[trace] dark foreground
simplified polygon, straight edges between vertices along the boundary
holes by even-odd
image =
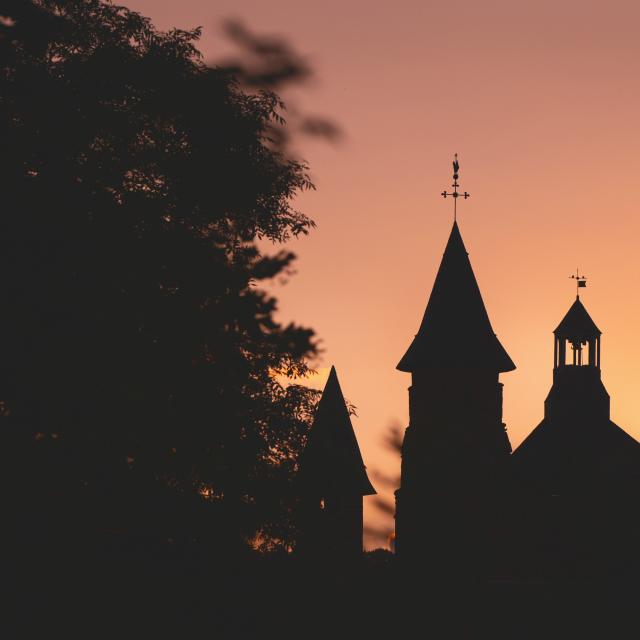
[[[160,549],[141,548],[132,552],[43,554],[34,548],[29,555],[7,553],[3,574],[3,638],[94,637],[256,638],[357,638],[376,637],[403,638],[637,638],[639,630],[637,581],[628,577],[623,580],[476,581],[432,579],[418,571],[400,568],[389,553],[373,552],[354,565],[336,562],[308,563],[289,556],[231,558],[196,547],[188,549],[165,546]]]

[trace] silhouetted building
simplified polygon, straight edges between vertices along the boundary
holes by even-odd
[[[335,367],[332,367],[314,418],[306,446],[301,457],[298,478],[301,496],[299,551],[308,555],[331,555],[354,556],[361,554],[363,546],[363,496],[376,493],[368,478],[366,470],[336,373]]]
[[[522,503],[526,513],[523,530],[528,539],[532,565],[547,572],[572,575],[621,569],[630,562],[633,547],[638,546],[638,488],[640,484],[640,443],[610,420],[610,398],[601,380],[600,357],[601,333],[578,297],[554,332],[553,385],[545,401],[544,418],[513,454],[513,464],[524,490]]]
[[[494,333],[457,224],[453,226],[425,313],[417,334],[397,368],[413,375],[409,391],[410,424],[406,430],[402,450],[401,488],[396,492],[396,549],[400,558],[420,559],[446,570],[474,570],[470,565],[480,559],[491,561],[494,544],[500,545],[505,498],[503,489],[507,479],[511,448],[502,417],[502,386],[498,374],[513,370],[515,366]]]

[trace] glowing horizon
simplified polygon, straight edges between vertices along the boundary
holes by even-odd
[[[285,287],[274,286],[282,319],[314,327],[325,349],[319,367],[336,366],[345,396],[359,409],[352,420],[367,467],[394,476],[400,463],[381,443],[389,424],[407,425],[409,375],[394,370],[422,318],[452,222],[451,200],[439,196],[444,189],[450,191],[452,155],[460,153],[461,186],[473,195],[458,206],[458,222],[495,332],[518,368],[500,377],[504,385],[504,418],[514,449],[541,420],[553,366],[553,331],[575,299],[575,281],[570,279],[578,265],[589,280],[580,297],[602,334],[602,378],[611,397],[611,419],[637,439],[640,435],[640,404],[635,400],[640,382],[640,343],[635,332],[640,323],[640,256],[636,246],[640,231],[634,186],[640,171],[640,128],[635,126],[640,110],[640,44],[635,32],[640,16],[640,6],[627,0],[614,0],[606,5],[588,1],[521,3],[461,0],[453,10],[450,3],[406,0],[390,5],[373,5],[363,0],[302,3],[291,0],[221,0],[213,6],[203,0],[185,0],[178,4],[153,0],[131,0],[125,4],[151,17],[159,28],[205,26],[201,46],[207,60],[218,60],[229,51],[220,34],[220,20],[238,16],[256,33],[281,35],[307,58],[319,77],[313,86],[295,92],[295,99],[309,112],[336,118],[347,136],[338,146],[311,140],[299,141],[319,190],[302,195],[296,204],[319,224],[310,236],[289,244],[299,257],[295,274]],[[365,502],[366,524],[391,521],[372,509],[370,497]]]

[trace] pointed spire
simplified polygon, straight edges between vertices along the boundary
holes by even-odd
[[[322,494],[331,495],[371,495],[376,493],[368,478],[366,470],[334,366],[332,367],[316,411],[313,425],[309,433],[308,440],[300,461],[300,477],[305,487]]]
[[[515,366],[494,333],[457,224],[454,223],[421,325],[412,343],[397,367],[401,371],[412,372],[420,369],[450,367],[489,368],[502,372],[514,370]]]
[[[601,335],[601,332],[592,319],[577,295],[576,299],[558,326],[554,331],[556,337],[575,342],[585,342]]]

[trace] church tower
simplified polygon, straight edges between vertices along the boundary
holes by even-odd
[[[369,480],[334,366],[332,367],[315,415],[306,446],[300,460],[298,480],[301,495],[299,551],[305,555],[317,557],[327,556],[358,557],[363,550],[363,496],[377,493]]]
[[[529,542],[534,564],[555,573],[564,570],[570,574],[579,567],[595,571],[619,569],[621,565],[629,565],[630,552],[636,545],[639,531],[636,505],[640,494],[640,444],[610,419],[610,398],[601,379],[601,333],[577,295],[575,300],[554,332],[553,384],[544,404],[544,419],[513,453],[514,468],[524,490],[529,522],[524,528],[534,538]]]
[[[478,557],[487,557],[487,548],[499,538],[494,530],[500,526],[501,494],[507,479],[511,448],[502,417],[502,386],[498,375],[516,368],[493,331],[457,222],[453,226],[421,325],[413,341],[397,367],[401,371],[411,373],[411,386],[409,390],[409,423],[402,446],[401,488],[396,492],[396,550],[399,557],[450,567],[457,563],[462,571]],[[454,185],[457,195],[457,160],[454,164]]]

